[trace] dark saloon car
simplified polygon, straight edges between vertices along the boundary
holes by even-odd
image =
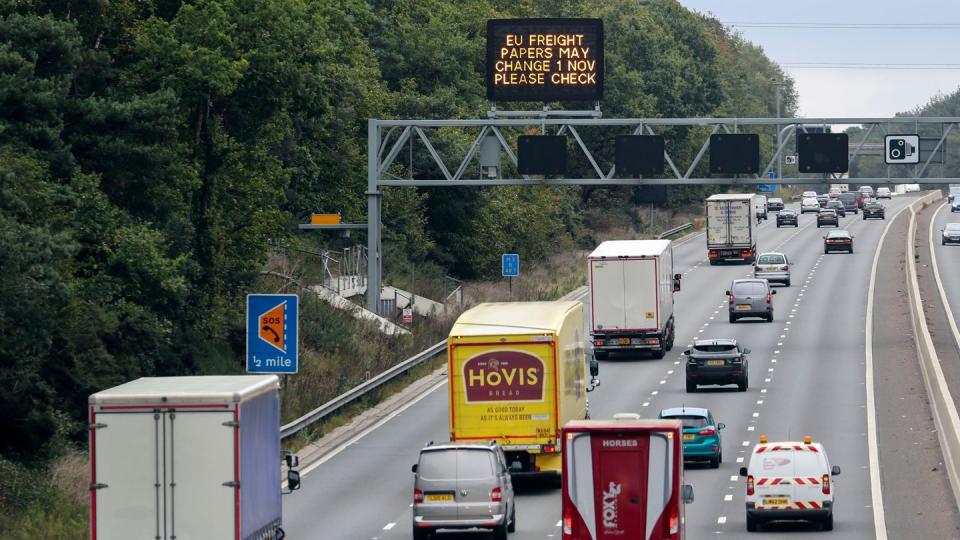
[[[782,198],[768,198],[767,205],[768,211],[774,212],[783,210],[785,206]]]
[[[748,361],[747,356],[750,352],[749,348],[744,348],[734,339],[695,340],[693,348],[689,349],[683,353],[687,356],[686,369],[686,392],[696,392],[699,385],[723,385],[736,384],[740,392],[746,391],[748,387]]]
[[[816,197],[821,208],[825,208],[827,204],[830,199],[828,195],[826,194],[821,194]]]
[[[831,199],[827,204],[826,208],[836,210],[839,217],[846,217],[846,210],[843,203],[839,200],[835,199]]]
[[[874,218],[885,219],[885,208],[879,203],[875,201],[871,202],[866,202],[863,207],[863,219]]]
[[[854,250],[853,245],[854,237],[846,230],[834,230],[824,236],[824,254],[829,253],[832,251],[845,251],[852,254]]]
[[[862,197],[860,193],[854,192],[843,192],[837,198],[843,203],[846,210],[855,214],[859,213],[859,209],[862,202]]]
[[[793,210],[785,209],[780,211],[777,215],[776,222],[776,227],[791,225],[798,228],[798,214]]]
[[[825,208],[820,211],[817,216],[817,227],[820,228],[821,226],[830,225],[837,227],[839,226],[839,218],[836,211],[832,209],[827,209]]]

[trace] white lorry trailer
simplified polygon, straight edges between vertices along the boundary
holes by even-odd
[[[715,194],[705,200],[706,207],[707,229],[706,235],[709,263],[713,265],[723,261],[739,261],[749,264],[754,264],[757,254],[757,224],[753,214],[754,194]]]
[[[92,540],[162,539],[261,540],[282,538],[281,515],[280,451],[278,377],[272,375],[141,378],[89,396],[90,498],[90,536]],[[290,470],[289,487],[295,490],[299,483],[299,474]]]
[[[680,274],[673,274],[672,242],[668,240],[625,240],[602,242],[588,257],[588,268],[591,310],[591,333],[595,359],[605,359],[610,352],[631,351],[650,351],[655,358],[662,358],[674,345],[674,293],[680,289]]]

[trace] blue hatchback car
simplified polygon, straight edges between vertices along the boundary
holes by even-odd
[[[686,461],[700,460],[709,462],[711,468],[718,468],[722,460],[722,448],[720,432],[726,426],[722,423],[717,423],[707,408],[680,407],[660,410],[659,418],[681,420],[683,427],[683,453]]]

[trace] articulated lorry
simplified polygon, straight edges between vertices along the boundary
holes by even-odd
[[[569,420],[588,418],[587,393],[598,384],[596,361],[586,362],[584,336],[583,303],[571,301],[552,302],[483,303],[463,313],[455,323],[448,338],[449,416],[450,440],[456,442],[484,442],[495,440],[502,446],[514,477],[537,475],[559,477],[561,469],[560,427]]]
[[[591,315],[591,335],[595,357],[599,360],[605,359],[610,352],[650,351],[655,358],[661,358],[673,348],[675,332],[674,311],[674,293],[680,289],[680,275],[673,273],[673,261],[672,242],[668,240],[624,240],[602,242],[588,257],[588,273]]]
[[[737,261],[753,265],[757,255],[757,224],[753,214],[754,194],[715,194],[705,200],[707,228],[706,236],[709,262],[714,265],[720,262]]]
[[[159,539],[262,540],[282,538],[281,483],[278,378],[270,375],[141,378],[89,396],[90,497],[90,539],[97,540]],[[288,471],[288,487],[295,490],[299,485],[299,472]],[[288,466],[296,466],[295,460],[288,458]]]
[[[571,421],[564,426],[562,506],[562,539],[567,540],[621,540],[625,539],[676,540],[684,538],[684,505],[693,502],[693,488],[684,483],[682,425],[679,420],[645,420],[634,414],[618,415],[613,420],[589,420]]]

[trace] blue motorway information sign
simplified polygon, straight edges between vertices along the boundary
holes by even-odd
[[[249,294],[247,298],[247,338],[246,371],[252,373],[266,373],[289,374],[298,372],[298,296],[291,294]]]
[[[502,276],[507,277],[515,277],[519,276],[519,269],[520,263],[519,254],[502,254]]]
[[[762,193],[769,192],[774,192],[778,189],[776,184],[759,184],[758,187],[758,191]]]

